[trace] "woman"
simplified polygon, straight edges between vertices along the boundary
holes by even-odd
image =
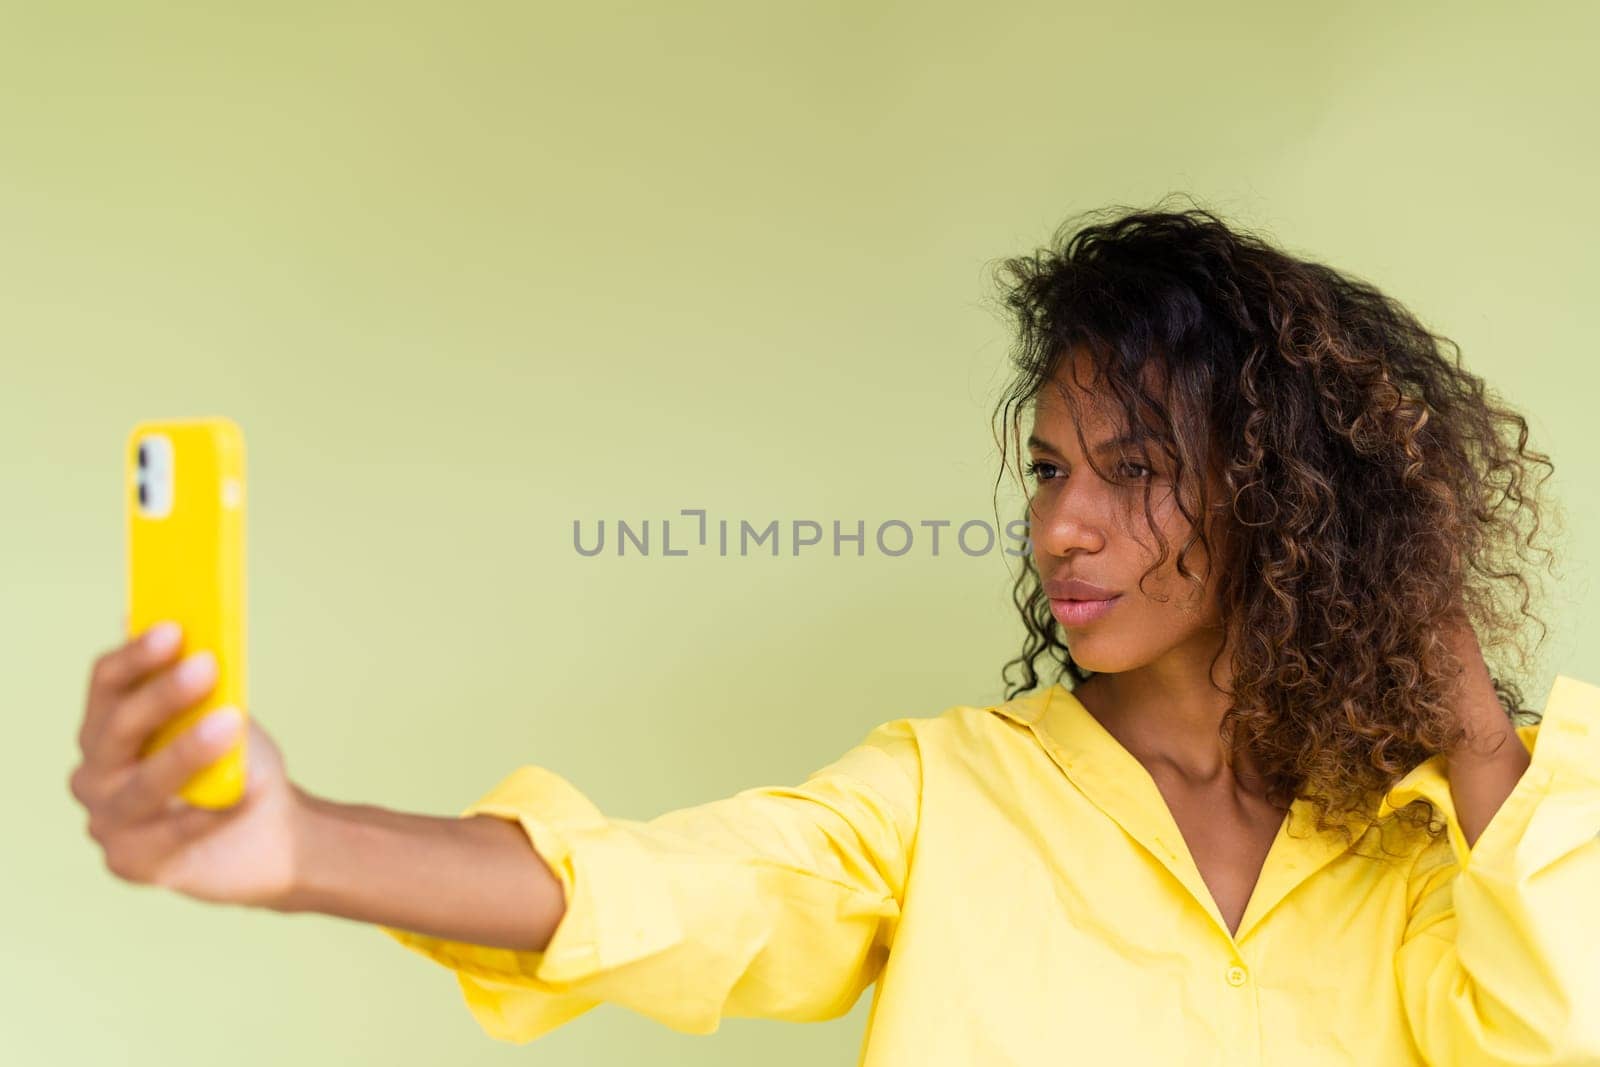
[[[1488,669],[1481,648],[1516,636],[1528,605],[1521,562],[1540,528],[1524,419],[1497,405],[1408,311],[1367,284],[1294,257],[1206,212],[1149,209],[1066,226],[1050,248],[1002,264],[1005,302],[1020,328],[1016,380],[1000,406],[1002,466],[1028,412],[1029,551],[1016,593],[1028,636],[1006,701],[888,722],[796,787],[761,787],[644,822],[607,818],[572,784],[546,768],[523,765],[455,820],[328,802],[293,785],[269,736],[249,723],[250,790],[235,809],[203,812],[170,801],[183,780],[227,747],[227,729],[136,759],[142,738],[208,692],[211,676],[172,668],[173,636],[152,632],[100,657],[93,672],[72,788],[114,873],[200,898],[365,920],[454,971],[474,1018],[495,1038],[525,1042],[608,1000],[690,1033],[710,1033],[729,1015],[817,1021],[843,1014],[876,982],[862,1065],[1103,1063],[1582,1064],[1600,1060],[1600,687],[1559,675],[1541,717]],[[1513,612],[1494,595],[1503,581],[1525,594]]]

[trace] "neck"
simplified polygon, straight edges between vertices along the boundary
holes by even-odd
[[[1229,696],[1207,673],[1215,648],[1180,660],[1173,654],[1155,663],[1124,672],[1097,674],[1074,690],[1076,696],[1109,733],[1154,773],[1169,772],[1196,787],[1215,787],[1233,783],[1246,792],[1257,792],[1252,768],[1247,763],[1235,769],[1219,735],[1220,720],[1230,704]],[[1217,670],[1225,676],[1226,656],[1219,660]]]

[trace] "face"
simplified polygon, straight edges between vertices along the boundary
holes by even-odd
[[[1159,445],[1117,439],[1128,429],[1113,398],[1094,392],[1087,360],[1080,354],[1036,398],[1029,446],[1032,484],[1030,534],[1032,554],[1064,641],[1077,665],[1096,673],[1118,673],[1159,665],[1166,661],[1183,670],[1210,659],[1222,637],[1215,588],[1205,552],[1198,543],[1187,553],[1187,568],[1205,579],[1202,588],[1177,573],[1177,554],[1192,529],[1177,504],[1170,466]],[[1069,389],[1078,401],[1084,440],[1105,474],[1104,479],[1090,467],[1078,443],[1074,417],[1061,391]],[[1156,529],[1167,540],[1168,559],[1139,586],[1140,579],[1160,555]],[[1074,578],[1102,588],[1104,592],[1059,587]],[[1144,494],[1148,483],[1154,527],[1145,515]]]

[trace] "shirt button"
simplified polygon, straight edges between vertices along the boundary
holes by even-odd
[[[1236,965],[1230,967],[1226,972],[1226,981],[1232,986],[1237,987],[1243,985],[1247,979],[1247,972],[1245,968],[1241,966]]]

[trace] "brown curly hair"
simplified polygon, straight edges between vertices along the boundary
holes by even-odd
[[[1554,471],[1547,455],[1527,450],[1528,424],[1461,364],[1460,348],[1368,282],[1289,253],[1199,207],[1173,211],[1160,202],[1147,210],[1116,206],[1067,219],[1048,248],[1002,261],[995,271],[1007,317],[1016,324],[1015,376],[994,413],[1004,475],[1008,432],[1019,453],[1020,416],[1072,352],[1081,348],[1133,427],[1144,425],[1173,466],[1179,506],[1193,531],[1179,550],[1177,573],[1200,584],[1184,561],[1198,542],[1215,565],[1222,614],[1233,634],[1230,701],[1220,729],[1225,750],[1249,752],[1272,802],[1286,807],[1296,795],[1312,802],[1319,830],[1335,828],[1353,839],[1392,784],[1422,760],[1455,747],[1463,733],[1447,694],[1459,664],[1440,637],[1443,623],[1466,613],[1489,659],[1504,646],[1516,650],[1518,670],[1528,669],[1521,620],[1538,620],[1523,563],[1555,555],[1534,543],[1541,528],[1539,489]],[[1012,592],[1027,631],[1023,652],[1001,670],[1012,697],[1039,685],[1038,660],[1059,662],[1058,682],[1071,688],[1088,678],[1059,636],[1030,551]],[[1494,687],[1514,725],[1540,720],[1491,662]],[[1444,827],[1426,800],[1399,812],[1402,821],[1437,835]],[[1511,583],[1520,595],[1514,609],[1499,602],[1496,583]],[[1208,480],[1222,486],[1225,499],[1212,504]],[[1169,557],[1159,531],[1161,556],[1146,577]]]

